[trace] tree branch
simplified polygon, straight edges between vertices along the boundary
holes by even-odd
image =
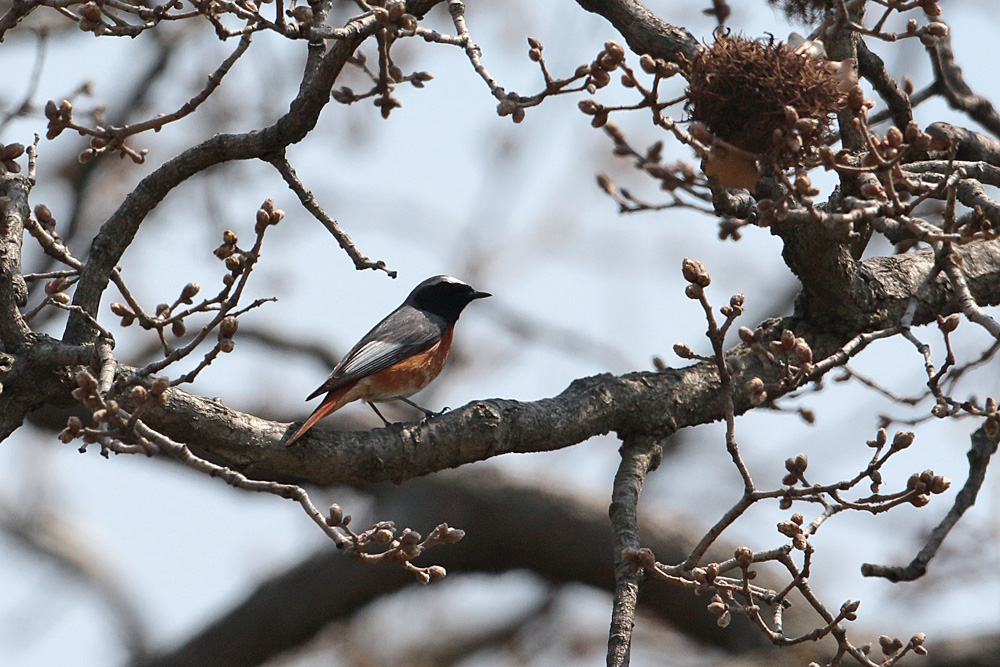
[[[927,47],[935,75],[937,89],[942,93],[952,107],[966,113],[996,136],[1000,137],[1000,115],[989,100],[974,93],[965,81],[961,69],[955,61],[951,43],[951,37],[950,32],[935,40],[932,45]]]
[[[969,473],[966,483],[956,496],[953,506],[946,516],[932,532],[925,545],[907,566],[891,566],[866,563],[862,565],[861,572],[865,577],[881,577],[893,582],[912,581],[921,577],[926,573],[929,564],[952,529],[968,509],[974,505],[985,478],[990,458],[997,450],[1000,434],[989,435],[984,424],[971,435],[972,446],[967,454],[969,462]]]
[[[622,460],[615,477],[611,504],[609,512],[613,533],[613,557],[615,568],[615,586],[607,658],[608,667],[628,666],[630,659],[630,650],[640,583],[644,572],[622,556],[625,551],[636,551],[642,547],[639,537],[638,518],[638,501],[645,476],[659,465],[662,454],[660,439],[647,436],[631,436],[625,438],[621,450]]]
[[[365,488],[376,496],[375,515],[389,517],[399,525],[419,526],[444,520],[468,527],[465,539],[436,552],[433,558],[453,572],[499,573],[522,569],[554,582],[577,582],[612,592],[615,584],[609,567],[594,553],[608,553],[613,547],[605,510],[599,501],[558,489],[558,485],[510,479],[495,469],[474,467],[416,480],[401,487],[388,484]],[[261,583],[248,597],[175,649],[140,664],[144,667],[187,667],[216,664],[219,655],[226,655],[229,667],[257,666],[279,652],[302,644],[332,621],[348,618],[377,599],[413,584],[413,578],[398,568],[373,568],[351,560],[332,549],[322,549],[296,566]],[[645,588],[640,607],[673,625],[692,639],[735,653],[766,647],[767,639],[743,619],[737,619],[726,629],[719,628],[702,599],[680,589],[653,583]],[[688,520],[642,515],[646,544],[668,558],[681,559],[699,536]],[[716,557],[722,559],[735,547],[719,544]]]
[[[606,432],[665,434],[680,428],[723,419],[724,409],[715,361],[659,372],[635,372],[619,376],[601,375],[576,380],[558,396],[531,402],[496,399],[477,401],[433,419],[359,432],[347,432],[319,427],[296,448],[288,450],[281,445],[291,426],[232,411],[219,402],[170,389],[165,406],[152,406],[142,417],[150,426],[178,441],[189,444],[200,456],[232,467],[255,479],[305,479],[321,484],[403,480],[507,453],[549,451],[570,446]],[[807,341],[823,373],[846,362],[860,347],[843,354],[840,348],[861,331],[896,327],[912,307],[912,325],[926,324],[939,315],[958,311],[949,281],[942,274],[920,292],[935,263],[931,251],[920,251],[909,254],[863,261],[866,276],[880,289],[880,299],[857,300],[872,307],[868,313],[851,316],[849,308],[841,308],[841,331],[834,333],[818,330],[799,315],[763,323],[764,340],[779,338],[783,329],[791,329]],[[971,294],[981,306],[1000,302],[1000,285],[995,276],[1000,263],[1000,241],[973,243],[957,249]],[[784,372],[742,345],[726,355],[743,366],[743,378],[759,377],[767,384],[780,383]],[[736,415],[753,408],[750,392],[737,381],[733,397]]]
[[[31,332],[19,309],[27,304],[27,286],[21,274],[21,250],[24,226],[24,222],[30,215],[29,195],[31,184],[26,176],[6,173],[0,176],[0,341],[7,352],[15,352],[24,348]]]
[[[344,65],[361,43],[378,29],[379,25],[374,16],[367,15],[347,23],[343,36],[323,55],[321,46],[311,46],[311,52],[297,97],[293,100],[287,113],[270,126],[246,133],[217,135],[169,160],[143,179],[105,223],[94,238],[87,261],[74,296],[74,303],[90,314],[95,314],[113,269],[135,236],[144,219],[172,189],[188,178],[214,165],[227,161],[261,158],[280,152],[289,145],[301,141],[316,124],[319,114],[330,99],[330,91]],[[93,339],[96,333],[84,317],[73,313],[67,325],[64,340],[71,343],[82,343]]]
[[[609,21],[623,36],[631,49],[638,55],[648,54],[654,57],[676,62],[682,58],[688,62],[692,61],[700,49],[698,42],[692,34],[685,28],[674,26],[659,18],[636,0],[576,0],[583,9],[600,15]]]

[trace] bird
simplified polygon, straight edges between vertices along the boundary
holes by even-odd
[[[365,400],[388,427],[389,423],[373,403],[399,399],[422,411],[429,417],[434,413],[407,399],[428,385],[442,370],[451,349],[454,327],[463,309],[474,300],[493,296],[486,292],[478,291],[468,284],[451,276],[439,275],[425,280],[415,287],[402,304],[367,333],[335,367],[325,382],[307,397],[307,401],[325,393],[323,400],[310,416],[285,443],[286,448],[292,446],[320,419],[355,400]]]

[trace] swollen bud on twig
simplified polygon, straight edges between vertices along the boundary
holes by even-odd
[[[76,374],[75,379],[78,387],[88,392],[93,392],[97,390],[98,386],[97,380],[94,377],[88,370],[81,370]]]
[[[956,313],[954,313],[945,318],[938,316],[937,321],[940,330],[945,333],[951,333],[956,329],[960,323],[960,316]]]
[[[879,428],[876,439],[874,440],[868,440],[866,444],[870,447],[874,448],[881,447],[885,445],[887,441],[887,434],[884,428]]]
[[[894,450],[901,450],[911,446],[915,439],[915,432],[908,432],[898,431],[894,437],[891,448]]]
[[[232,338],[237,331],[239,326],[237,318],[232,316],[227,316],[221,321],[219,331],[220,337],[225,338]]]
[[[849,600],[843,604],[841,608],[841,614],[845,620],[852,621],[856,620],[857,616],[856,612],[860,605],[860,601],[851,601]]]
[[[197,295],[200,290],[200,286],[196,283],[191,282],[191,283],[186,284],[181,293],[181,301],[191,305],[193,297]]]
[[[801,453],[794,457],[791,457],[785,460],[785,467],[788,472],[800,475],[805,471],[808,465],[808,458],[806,454]]]
[[[330,506],[326,520],[327,525],[332,527],[339,526],[342,524],[344,518],[343,509],[337,504],[335,503]]]
[[[162,376],[154,380],[150,388],[150,392],[158,403],[163,404],[166,400],[165,394],[170,385],[170,381]]]
[[[134,317],[134,313],[129,307],[124,304],[118,302],[114,302],[109,305],[111,310],[115,315],[123,317],[130,316]]]
[[[704,290],[700,285],[694,284],[689,284],[685,289],[685,295],[689,298],[693,300],[698,300],[702,298],[704,294]]]
[[[878,640],[883,654],[887,656],[892,655],[899,651],[904,646],[901,640],[897,638],[891,638],[885,635],[881,635]]]
[[[683,359],[692,359],[696,357],[690,347],[685,344],[681,343],[676,343],[673,347],[674,353],[679,357]]]
[[[682,272],[683,276],[688,282],[702,287],[706,287],[711,283],[711,279],[705,267],[699,262],[686,257],[682,264]]]

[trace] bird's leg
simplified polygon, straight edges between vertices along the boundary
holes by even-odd
[[[367,401],[368,404],[373,410],[380,418],[383,422],[387,428],[390,424],[390,423],[381,413],[377,408],[373,402]]]
[[[447,407],[443,408],[440,412],[435,412],[431,410],[427,409],[404,397],[397,397],[398,399],[423,412],[428,419],[435,416],[439,416],[450,409]]]

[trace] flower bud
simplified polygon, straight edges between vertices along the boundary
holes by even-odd
[[[702,298],[704,293],[703,289],[700,285],[694,284],[689,284],[685,289],[685,295],[689,298],[693,300],[698,300]]]
[[[898,431],[895,435],[892,444],[892,450],[901,450],[911,446],[915,439],[915,432],[908,432]]]
[[[705,267],[698,261],[686,258],[682,262],[682,272],[683,276],[689,283],[699,285],[702,287],[706,287],[711,283],[711,279]]]
[[[97,390],[98,386],[97,380],[94,377],[88,370],[81,370],[76,374],[75,379],[79,388],[87,392],[93,392]]]
[[[334,503],[329,508],[326,520],[327,525],[332,527],[341,525],[344,517],[343,510],[338,504]]]
[[[779,532],[787,537],[792,537],[801,533],[801,527],[792,521],[788,520],[778,522],[777,527],[778,532]]]
[[[221,321],[219,329],[219,333],[222,338],[232,338],[238,330],[238,321],[236,317],[228,316]]]
[[[192,282],[187,284],[186,284],[182,291],[181,296],[182,301],[189,304],[192,303],[192,298],[200,292],[200,286],[196,283]]]
[[[681,343],[676,343],[673,347],[674,353],[679,357],[683,359],[690,359],[694,358],[694,354],[690,348],[690,347],[685,344]]]

